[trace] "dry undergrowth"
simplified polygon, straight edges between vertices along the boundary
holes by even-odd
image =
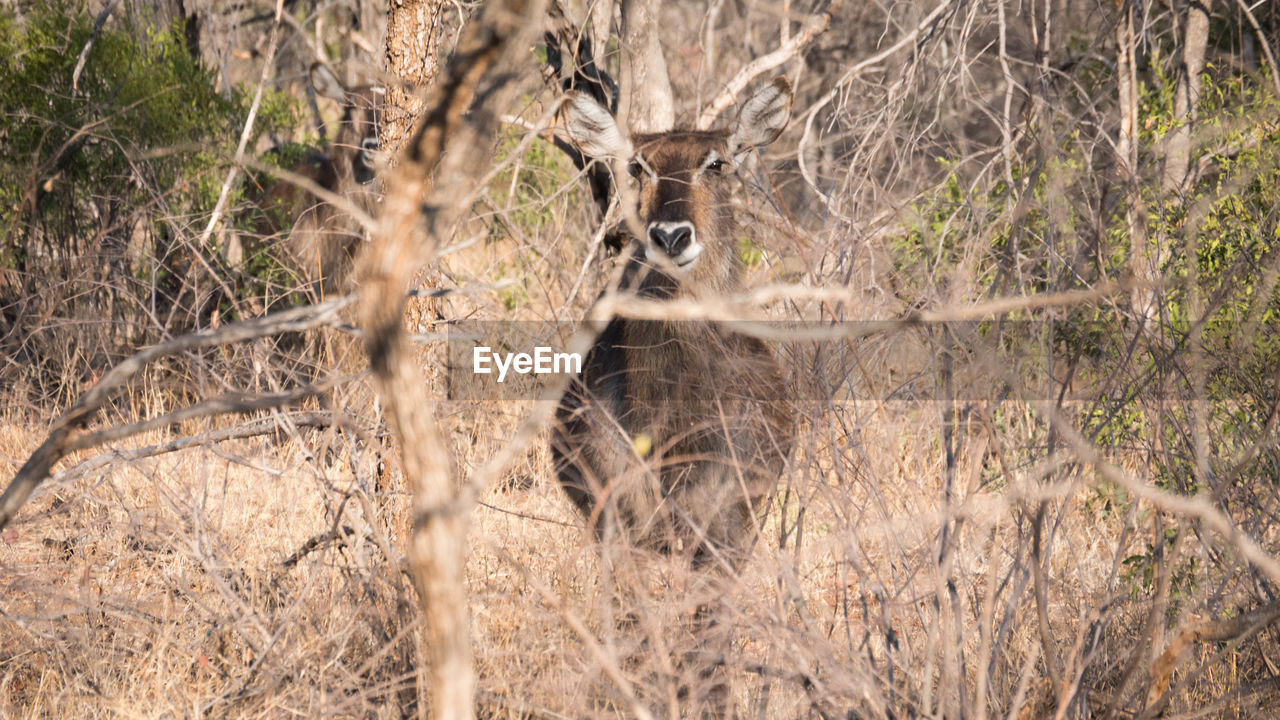
[[[581,717],[622,715],[629,692],[652,708],[686,706],[705,680],[685,661],[702,650],[689,633],[688,617],[708,599],[730,610],[732,644],[720,673],[738,709],[751,716],[807,717],[844,708],[875,716],[890,707],[910,713],[925,693],[958,692],[973,679],[963,664],[990,647],[983,629],[1005,625],[990,680],[993,698],[1022,698],[1021,717],[1041,717],[1053,704],[1051,690],[1024,672],[1042,661],[1033,603],[1006,587],[992,600],[992,584],[1029,584],[1016,497],[1040,486],[1012,477],[1003,489],[989,485],[990,443],[1010,443],[1035,423],[1013,421],[998,432],[971,421],[970,443],[947,472],[938,403],[862,402],[833,409],[842,422],[808,424],[755,554],[741,576],[711,587],[665,560],[614,555],[607,567],[558,487],[541,443],[486,495],[475,514],[468,574],[483,707],[496,717]],[[404,497],[373,474],[353,470],[339,448],[344,438],[304,429],[300,443],[282,437],[240,441],[119,465],[74,483],[50,485],[0,542],[5,608],[0,623],[0,713],[7,717],[234,716],[396,717],[414,705],[414,617],[408,581],[383,555],[383,543],[396,552]],[[1112,574],[1114,562],[1135,552],[1128,518],[1100,511],[1085,486],[1052,495],[1057,511],[1048,616],[1059,654],[1079,659],[1099,606],[1124,603],[1127,588]],[[496,451],[531,403],[507,402],[441,408],[464,473]],[[9,417],[0,436],[8,473],[42,439],[36,423]],[[1090,652],[1120,657],[1133,638],[1129,623],[1119,618]],[[951,528],[947,559],[936,563],[943,526]],[[1235,682],[1217,669],[1201,682],[1223,687]],[[631,680],[625,692],[610,678],[609,663]],[[1018,708],[1002,703],[991,711],[1001,716]],[[951,476],[951,505],[941,502]]]
[[[1252,614],[1276,606],[1274,573],[1244,559],[1253,542],[1270,559],[1280,546],[1274,487],[1275,411],[1209,427],[1195,416],[1197,359],[1175,332],[1135,333],[1122,274],[1125,213],[1110,179],[1114,88],[1081,61],[1115,51],[1093,7],[1061,11],[1095,47],[1049,79],[1017,55],[1032,56],[1035,16],[997,29],[982,4],[959,4],[936,25],[918,27],[902,54],[850,78],[819,108],[832,78],[906,33],[936,5],[928,2],[899,17],[850,7],[797,74],[797,111],[816,106],[810,133],[801,116],[762,164],[749,166],[738,212],[756,240],[748,286],[801,286],[794,296],[767,306],[768,317],[826,323],[888,320],[1088,289],[1092,295],[1037,309],[980,313],[1029,323],[1005,336],[1013,351],[984,358],[979,328],[910,321],[843,341],[778,343],[804,422],[754,555],[738,577],[693,576],[672,561],[594,542],[559,488],[542,438],[484,492],[473,516],[467,572],[482,717],[629,717],[633,699],[659,717],[695,717],[717,683],[742,717],[1269,717],[1280,701],[1275,618]],[[81,453],[57,469],[90,468],[73,480],[50,480],[0,537],[0,717],[424,717],[416,598],[402,567],[407,501],[373,394],[358,376],[298,411],[139,435],[106,454],[265,421],[270,433],[136,459]],[[599,223],[580,181],[555,149],[539,140],[518,155],[516,127],[498,150],[500,168],[422,285],[455,292],[413,304],[408,318],[461,479],[502,449],[534,402],[532,394],[459,400],[440,320],[511,321],[543,340],[582,320],[610,265],[589,239]],[[282,355],[257,349],[186,358],[138,379],[104,423],[152,417],[227,388],[273,393]],[[699,35],[674,48],[692,72],[676,80],[680,101],[707,98],[724,74],[775,42],[776,17],[728,17],[734,3],[720,30],[692,4],[668,12]],[[54,417],[106,371],[70,354],[35,375],[54,379],[43,410],[23,412],[29,389],[11,388],[0,428],[0,480],[7,480],[44,439]],[[1082,309],[1141,350],[1085,379],[1089,358],[1037,355],[1037,321]],[[363,366],[352,337],[328,331],[290,347],[350,375]],[[1275,250],[1222,271],[1239,281],[1275,276]],[[49,340],[111,335],[93,323],[49,323]],[[1265,407],[1276,386],[1243,374],[1235,396]],[[522,122],[536,123],[548,99],[531,77]],[[692,615],[707,604],[719,610],[715,632],[692,633]],[[720,57],[703,67],[702,32],[720,39]],[[1023,120],[1006,72],[1032,91]],[[1081,391],[1080,400],[1042,394],[1049,380]],[[342,430],[312,428],[307,412],[339,417]],[[1274,226],[1274,206],[1255,211]]]
[[[694,715],[714,685],[723,684],[739,714],[752,717],[901,717],[942,712],[1020,718],[1050,717],[1079,688],[1074,713],[1104,715],[1112,701],[1132,711],[1149,701],[1150,580],[1130,571],[1130,560],[1148,553],[1154,526],[1177,527],[1177,518],[1125,498],[1069,452],[1049,450],[1044,411],[1033,403],[983,401],[1010,377],[999,362],[957,368],[950,396],[937,378],[937,338],[927,325],[867,336],[851,344],[790,342],[778,346],[792,367],[791,388],[805,420],[752,560],[737,578],[697,577],[667,560],[596,545],[558,486],[542,439],[484,494],[473,516],[468,578],[482,715],[493,717],[626,717],[633,698],[662,715]],[[282,420],[269,435],[105,465],[72,482],[51,481],[0,538],[0,715],[7,717],[400,717],[420,710],[416,604],[401,561],[407,502],[368,387],[359,379],[342,384],[315,409],[341,408],[345,430],[320,430]],[[540,332],[585,313],[603,266],[558,234],[574,203],[562,194],[549,200],[552,242],[517,235],[461,249],[424,285],[482,289],[413,304],[407,326],[425,340],[421,361],[434,383],[454,382],[436,317],[513,318]],[[1275,632],[1264,627],[1236,644],[1192,643],[1172,676],[1174,708],[1253,717],[1277,697],[1266,675]],[[1227,541],[1207,534],[1168,565],[1193,574],[1160,624],[1169,637],[1205,618],[1205,607],[1236,614],[1249,609],[1250,589]],[[503,395],[436,407],[464,478],[505,444],[535,400]],[[854,289],[846,320],[894,318],[904,311],[868,251],[846,281]],[[44,438],[48,422],[13,412],[0,428],[0,474],[9,477]],[[161,383],[129,396],[128,417],[154,416],[175,404]],[[330,333],[330,367],[358,368],[351,338]],[[223,422],[137,437],[126,447],[141,447],[228,426]],[[543,247],[530,266],[515,265],[523,296],[491,289],[531,247]],[[1108,454],[1136,478],[1149,477],[1145,456],[1134,445]],[[692,634],[690,619],[703,604],[720,609],[719,634]],[[779,279],[779,252],[753,270],[752,286]],[[1037,579],[1036,526],[1049,559]],[[825,306],[796,304],[790,312],[822,318]],[[1087,405],[1065,403],[1062,411],[1082,422]]]

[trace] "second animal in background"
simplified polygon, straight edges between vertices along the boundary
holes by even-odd
[[[251,234],[248,242],[242,240],[245,254],[265,251],[296,273],[303,288],[318,300],[350,290],[355,256],[363,238],[361,224],[345,209],[318,196],[306,187],[310,183],[338,196],[362,212],[372,214],[381,196],[376,180],[380,159],[379,127],[385,90],[377,85],[345,86],[325,64],[315,63],[309,71],[310,82],[317,95],[338,103],[343,110],[331,143],[322,150],[312,151],[286,168],[291,176],[302,179],[275,179],[249,191],[251,206],[247,222],[240,223]]]

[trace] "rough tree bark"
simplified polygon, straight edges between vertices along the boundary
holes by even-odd
[[[413,497],[413,518],[408,557],[424,621],[424,639],[431,669],[432,717],[448,720],[474,717],[475,678],[472,660],[464,569],[471,503],[457,497],[451,453],[434,420],[432,396],[402,326],[408,286],[421,267],[432,259],[443,238],[466,208],[466,199],[486,166],[487,150],[494,145],[500,112],[511,106],[516,85],[511,79],[523,68],[534,70],[527,51],[540,32],[545,9],[537,0],[500,0],[485,6],[480,16],[470,21],[444,72],[432,86],[424,116],[386,181],[387,194],[373,245],[362,256],[360,318],[377,392],[403,457],[403,471]]]
[[[381,142],[390,157],[394,157],[409,134],[416,119],[422,115],[425,103],[421,91],[433,82],[437,72],[440,35],[440,16],[446,5],[445,0],[390,0],[385,46],[385,66],[388,73],[401,81],[389,85],[382,117]]]

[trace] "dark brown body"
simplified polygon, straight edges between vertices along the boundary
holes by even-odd
[[[749,552],[784,468],[793,440],[795,417],[784,389],[784,372],[770,348],[762,341],[734,331],[732,322],[641,320],[614,317],[599,336],[558,408],[551,445],[559,479],[571,500],[603,538],[616,533],[633,544],[668,553],[687,555],[695,565],[738,566]],[[627,258],[620,289],[648,299],[690,301],[740,290],[743,267],[737,248],[737,228],[729,202],[737,182],[731,171],[745,156],[744,146],[770,142],[782,128],[775,117],[783,100],[789,116],[790,88],[782,82],[765,98],[757,125],[721,132],[674,132],[636,138],[636,150],[615,135],[608,113],[588,99],[570,99],[566,130],[588,155],[630,158],[639,196],[638,216],[650,234]]]
[[[559,478],[567,494],[600,534],[610,527],[620,531],[630,542],[664,552],[690,551],[695,567],[723,560],[736,567],[747,554],[785,465],[792,441],[794,419],[783,391],[783,372],[769,348],[757,339],[733,332],[730,327],[700,321],[668,322],[614,318],[584,360],[583,371],[560,402],[552,447]]]

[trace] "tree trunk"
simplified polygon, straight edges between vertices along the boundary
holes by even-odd
[[[441,22],[440,17],[446,5],[445,0],[390,0],[386,37],[385,66],[388,73],[401,81],[388,86],[382,117],[381,143],[389,158],[394,158],[425,106],[423,91],[433,82],[437,72]]]
[[[437,75],[440,28],[439,16],[445,4],[444,0],[389,0],[385,41],[385,71],[397,81],[387,83],[381,117],[380,143],[389,162],[394,165],[424,108],[423,90],[431,85]],[[431,654],[429,634],[422,628],[416,638],[418,663],[415,687],[407,693],[415,692],[419,718],[428,717],[430,678],[426,660]],[[403,531],[409,531],[408,555],[412,558],[422,550],[416,548],[411,526],[413,510],[398,502],[390,511],[388,520],[398,535]],[[441,462],[441,477],[448,477],[452,472],[448,464],[449,454],[437,432],[432,431],[426,440]],[[416,489],[415,477],[421,477],[422,469],[405,467],[406,481],[411,489]],[[434,386],[438,378],[428,369],[426,388]],[[415,582],[421,601],[424,584],[415,572]],[[397,392],[384,383],[378,386],[379,393]],[[470,660],[468,654],[465,666],[470,673]],[[423,312],[433,312],[435,308],[425,308]]]
[[[1124,9],[1116,30],[1117,52],[1117,83],[1120,126],[1116,144],[1116,167],[1124,189],[1126,220],[1130,244],[1130,258],[1131,270],[1137,279],[1144,281],[1131,291],[1131,309],[1143,328],[1154,312],[1157,297],[1151,284],[1154,278],[1148,261],[1149,245],[1146,229],[1146,214],[1137,175],[1137,125],[1138,101],[1133,8],[1129,7]]]
[[[1168,136],[1162,187],[1166,193],[1184,195],[1193,183],[1191,156],[1191,139],[1197,117],[1197,106],[1200,94],[1200,75],[1204,68],[1209,26],[1209,16],[1212,0],[1192,0],[1188,5],[1182,54],[1174,100],[1174,128]]]
[[[488,165],[488,152],[495,144],[500,113],[511,107],[516,85],[511,76],[535,69],[527,50],[537,39],[545,12],[545,4],[520,0],[499,0],[486,4],[480,14],[469,21],[443,75],[432,86],[425,109],[386,180],[387,193],[373,244],[361,255],[360,320],[376,390],[403,459],[403,471],[412,496],[413,513],[408,559],[423,621],[423,643],[430,670],[431,718],[466,720],[473,717],[476,679],[473,665],[464,569],[470,516],[479,489],[457,482],[449,446],[434,420],[436,389],[425,384],[423,370],[403,328],[407,288],[466,209],[465,200]],[[433,2],[421,2],[420,27],[437,27],[425,9],[439,6]],[[388,32],[388,57],[396,33]]]
[[[596,0],[589,4],[588,15],[588,20],[590,24],[590,37],[595,58],[602,70],[606,66],[606,58],[609,39],[611,35],[611,27],[616,7],[614,0]]]
[[[1208,37],[1211,0],[1193,0],[1188,3],[1181,59],[1177,74],[1173,113],[1174,128],[1164,140],[1164,160],[1160,187],[1164,196],[1180,204],[1195,183],[1195,164],[1191,156],[1192,136],[1195,129],[1200,88],[1200,75],[1204,68]],[[1162,232],[1151,238],[1147,236],[1144,218],[1141,227],[1136,227],[1131,210],[1131,268],[1140,285],[1132,293],[1133,310],[1143,328],[1159,313],[1161,293],[1156,289],[1162,270],[1170,255],[1172,239]],[[1132,143],[1135,128],[1130,128],[1128,142]],[[1128,61],[1133,63],[1131,43]],[[1136,160],[1136,153],[1131,152],[1131,162]],[[1136,182],[1129,194],[1136,193]]]
[[[670,130],[674,125],[674,106],[673,95],[659,37],[658,20],[661,0],[622,0],[621,9],[624,53],[623,72],[624,79],[622,103],[629,103],[627,113],[621,107],[618,114],[626,119],[629,130],[633,133],[646,133]],[[630,80],[630,92],[625,91],[628,76]]]

